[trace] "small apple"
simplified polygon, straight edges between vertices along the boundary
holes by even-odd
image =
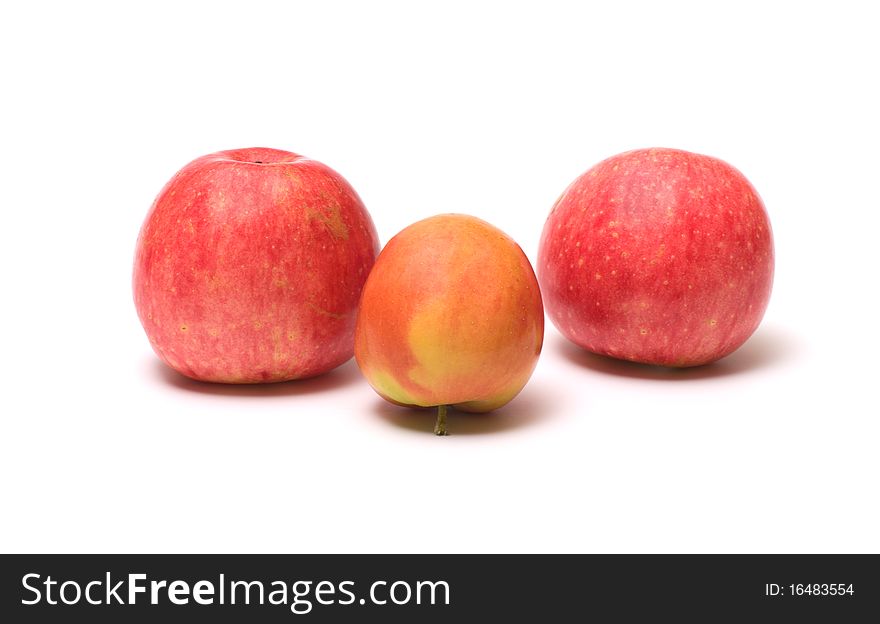
[[[756,191],[740,172],[719,159],[679,150],[658,148],[631,151],[606,159],[576,179],[557,200],[544,227],[539,249],[538,274],[548,314],[561,333],[574,343],[594,353],[637,362],[674,367],[695,366],[711,362],[734,352],[757,329],[768,303],[773,279],[774,252],[771,228],[765,208]]]
[[[438,407],[437,435],[445,435],[446,405],[468,412],[486,412],[506,404],[521,391],[534,370],[543,343],[543,309],[539,287],[530,263],[518,245],[500,230],[477,218],[458,214],[437,215],[409,226],[392,238],[381,252],[365,284],[358,314],[355,338],[355,356],[360,369],[376,392],[390,402],[405,406]]]
[[[137,241],[133,277],[134,300],[138,314],[155,352],[167,365],[185,375],[201,381],[236,383],[276,382],[319,375],[352,358],[357,305],[362,288],[379,248],[374,224],[357,194],[339,174],[319,162],[292,153],[268,148],[253,148],[219,152],[198,158],[179,171],[160,192],[146,218]]]

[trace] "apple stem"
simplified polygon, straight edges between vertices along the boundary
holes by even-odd
[[[437,418],[434,430],[435,435],[440,436],[445,436],[449,435],[447,428],[447,422],[446,418],[447,412],[447,405],[437,405]]]

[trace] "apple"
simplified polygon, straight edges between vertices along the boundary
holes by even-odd
[[[576,344],[593,353],[636,362],[673,367],[698,366],[722,358],[741,346],[757,328],[768,304],[774,273],[774,249],[770,223],[763,203],[754,188],[740,172],[720,159],[675,149],[658,148],[629,151],[604,160],[576,179],[556,202],[544,226],[539,249],[538,274],[549,317],[562,334]]]
[[[351,359],[358,298],[379,249],[374,225],[359,196],[341,176],[326,165],[290,152],[263,147],[219,152],[200,157],[182,168],[163,188],[150,209],[137,240],[133,277],[134,303],[152,347],[165,363],[184,375],[202,381],[234,383],[276,382],[319,375]]]
[[[458,214],[444,214],[425,219],[407,227],[391,239],[380,254],[364,286],[355,333],[355,358],[362,372],[377,394],[395,404],[414,407],[438,407],[438,423],[434,433],[446,435],[445,416],[447,405],[466,412],[486,412],[505,405],[518,394],[532,374],[543,344],[543,307],[539,288],[533,269],[519,246],[499,229],[475,217]]]

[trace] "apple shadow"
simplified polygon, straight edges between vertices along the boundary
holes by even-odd
[[[353,358],[331,371],[311,378],[281,382],[258,384],[229,384],[198,381],[185,376],[172,369],[156,358],[153,358],[152,367],[155,377],[168,386],[187,392],[219,396],[258,397],[282,397],[310,394],[330,391],[347,386],[361,377]]]
[[[450,408],[447,413],[447,428],[451,436],[463,435],[467,436],[476,435],[497,434],[537,425],[550,419],[558,411],[560,394],[551,392],[546,389],[528,385],[509,404],[487,413],[469,413]],[[374,414],[391,425],[420,434],[433,435],[437,412],[436,408],[414,408],[398,406],[377,397],[372,408]]]
[[[566,360],[577,365],[600,373],[617,376],[650,380],[667,381],[689,381],[725,377],[743,374],[778,365],[793,358],[802,349],[802,345],[792,334],[777,327],[760,328],[738,350],[716,362],[696,367],[682,368],[665,367],[620,360],[591,353],[570,342],[559,334],[555,335],[556,349]]]

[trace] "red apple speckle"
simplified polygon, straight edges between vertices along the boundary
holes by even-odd
[[[378,253],[378,242],[373,222],[356,193],[340,175],[323,164],[289,152],[264,148],[224,151],[202,157],[182,168],[158,195],[142,227],[136,249],[133,283],[135,305],[150,342],[159,357],[175,370],[198,380],[235,383],[279,381],[312,376],[334,368],[352,356],[357,304],[366,276]]]
[[[739,347],[756,329],[764,313],[772,285],[774,258],[772,235],[768,217],[759,196],[742,174],[719,159],[678,150],[657,148],[632,151],[609,158],[579,177],[558,199],[543,229],[537,270],[548,315],[563,335],[589,351],[622,359],[669,366],[693,366],[719,359]]]

